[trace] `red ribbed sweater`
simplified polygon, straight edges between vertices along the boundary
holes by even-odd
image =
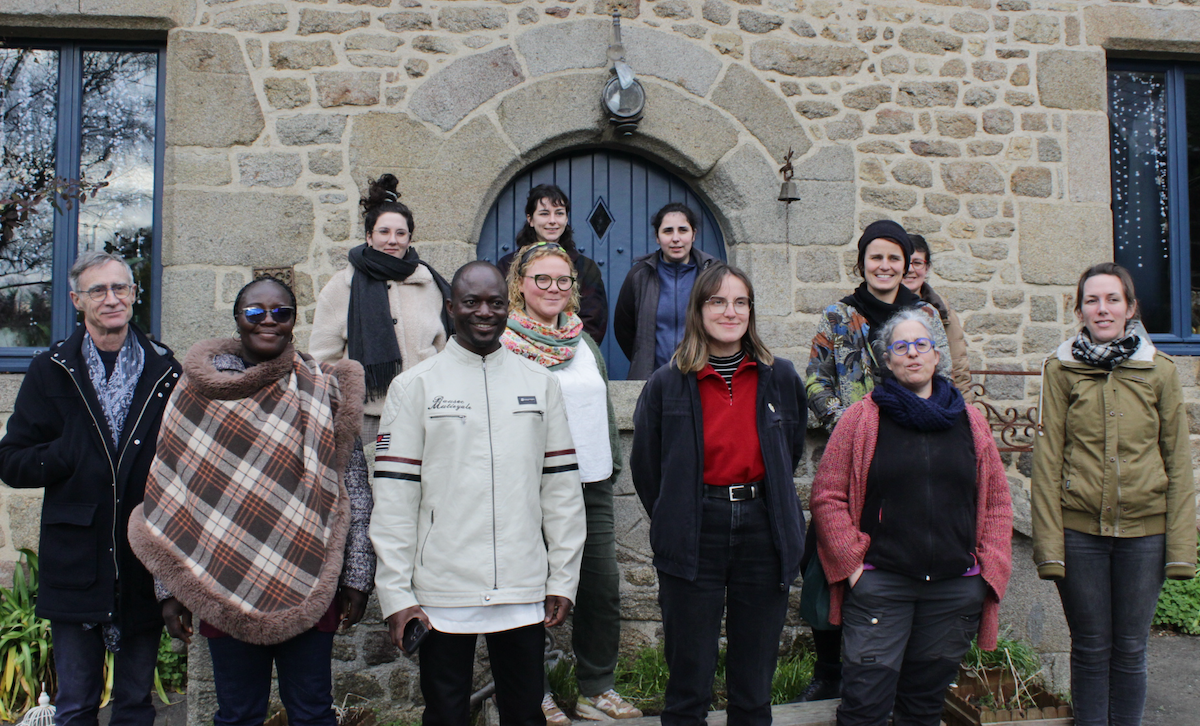
[[[830,623],[839,624],[846,581],[862,563],[870,545],[870,537],[858,529],[866,494],[867,477],[875,451],[879,427],[879,408],[869,395],[845,411],[836,427],[823,454],[813,486],[810,504],[818,542],[818,554],[830,585]],[[995,650],[999,623],[999,602],[1003,598],[1012,568],[1011,540],[1012,532],[1012,507],[1007,478],[988,423],[978,410],[968,404],[967,409],[975,445],[977,477],[976,555],[989,590],[983,608],[978,637],[980,648]]]

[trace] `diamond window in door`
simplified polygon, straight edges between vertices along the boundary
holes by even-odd
[[[601,198],[597,200],[595,207],[589,216],[588,221],[598,239],[602,239],[614,221],[606,206],[604,199]]]

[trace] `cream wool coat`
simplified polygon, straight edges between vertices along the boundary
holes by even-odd
[[[423,265],[418,265],[416,271],[402,282],[389,282],[389,302],[395,337],[398,342],[405,370],[417,363],[433,356],[444,348],[447,337],[441,321],[443,298],[429,270]],[[310,354],[319,361],[338,361],[346,355],[347,341],[347,319],[354,268],[348,266],[333,276],[322,290],[318,298],[309,347]],[[380,416],[386,399],[367,400],[363,410],[365,415]]]

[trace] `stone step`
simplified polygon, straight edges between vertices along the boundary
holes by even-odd
[[[836,712],[840,699],[833,699],[806,703],[796,703],[779,705],[772,707],[773,726],[836,726]],[[660,718],[656,716],[635,719],[619,720],[620,726],[659,726]],[[726,711],[711,711],[707,718],[707,726],[727,726]]]

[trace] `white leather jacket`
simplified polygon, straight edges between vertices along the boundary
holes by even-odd
[[[548,370],[503,348],[484,357],[468,351],[451,338],[443,352],[403,372],[392,382],[381,418],[373,480],[375,503],[369,532],[378,557],[376,584],[384,617],[412,606],[457,607],[539,602],[552,594],[575,600],[586,530],[582,491],[574,449],[557,380]]]

